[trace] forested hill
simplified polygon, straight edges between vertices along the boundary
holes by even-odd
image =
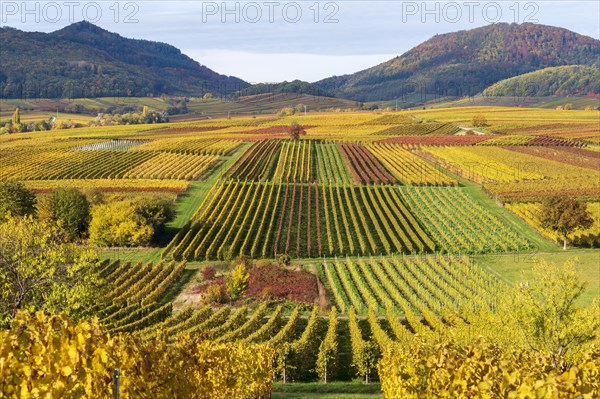
[[[515,96],[522,97],[529,96],[533,97],[556,96],[567,96],[593,94],[600,94],[600,69],[596,66],[572,65],[568,66],[551,67],[528,73],[500,81],[496,83],[484,90],[483,95],[488,96]]]
[[[244,80],[219,74],[193,60],[171,45],[144,40],[128,39],[87,22],[79,22],[52,33],[26,32],[10,28],[0,28],[0,81],[3,98],[36,96],[53,98],[62,97],[141,96],[168,94],[173,95],[201,95],[208,90],[217,95],[236,92],[248,86]]]
[[[600,55],[600,41],[562,28],[529,23],[519,24],[499,23],[475,29],[437,35],[400,56],[374,67],[349,75],[331,77],[314,83],[324,90],[338,96],[359,101],[387,100],[401,97],[413,91],[430,93],[437,92],[443,95],[459,96],[476,94],[492,84],[504,79],[551,66],[583,64],[590,65],[597,62]]]

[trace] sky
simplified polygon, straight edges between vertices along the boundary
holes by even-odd
[[[352,73],[384,62],[407,51],[436,34],[468,29],[499,22],[532,22],[562,27],[600,40],[600,1],[590,1],[399,1],[353,0],[323,1],[244,1],[232,2],[191,0],[187,1],[73,1],[2,1],[0,5],[0,24],[28,31],[50,32],[84,19],[110,31],[116,32],[126,37],[164,42],[173,45],[195,60],[222,74],[237,76],[251,83],[300,79],[312,82],[331,76]]]

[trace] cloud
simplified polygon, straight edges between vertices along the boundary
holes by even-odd
[[[249,82],[256,83],[262,82],[266,83],[288,81],[298,79],[313,82],[330,76],[351,73],[370,67],[393,58],[397,54],[353,55],[334,55],[291,53],[258,53],[238,51],[186,49],[182,52],[204,65],[223,74],[236,76]]]

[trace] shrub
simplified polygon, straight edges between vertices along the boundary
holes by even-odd
[[[278,265],[283,267],[284,266],[289,266],[291,261],[291,259],[289,255],[285,254],[281,255],[280,255],[278,259]]]
[[[16,216],[23,216],[36,214],[36,196],[24,186],[23,183],[15,181],[6,181],[1,183],[0,184],[0,221],[6,219],[9,215]]]
[[[154,234],[154,227],[141,216],[135,212],[135,204],[125,201],[115,203],[98,205],[92,209],[92,218],[89,229],[90,237],[90,242],[95,245],[104,246],[124,246],[128,247],[148,245],[151,241]]]
[[[208,286],[204,295],[204,301],[207,303],[214,303],[221,304],[227,302],[228,296],[225,287],[221,284],[215,283]]]
[[[215,277],[216,271],[214,266],[207,266],[201,270],[202,276],[204,281],[209,281],[213,279]]]
[[[47,199],[46,206],[49,219],[58,223],[65,229],[71,240],[78,238],[87,230],[90,219],[90,208],[89,203],[85,195],[76,189],[72,188],[67,189],[63,188],[56,188]]]

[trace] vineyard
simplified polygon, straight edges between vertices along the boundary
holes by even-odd
[[[443,188],[407,188],[399,189],[402,197],[433,237],[446,252],[456,253],[462,251],[473,253],[504,252],[513,252],[526,250],[531,248],[531,244],[523,238],[511,227],[496,217],[462,191]]]
[[[539,251],[558,252],[556,233],[540,227],[538,216],[544,198],[567,195],[586,202],[595,222],[591,228],[570,233],[568,245],[597,248],[600,244],[600,151],[588,141],[534,129],[540,122],[537,114],[525,120],[506,120],[490,111],[489,128],[468,132],[472,111],[422,110],[393,113],[359,112],[203,120],[147,126],[116,126],[0,136],[1,180],[20,180],[45,202],[58,187],[109,192],[102,205],[108,210],[115,198],[134,202],[152,192],[171,192],[157,196],[173,202],[175,217],[158,230],[159,239],[142,248],[92,248],[100,252],[99,282],[93,288],[99,299],[83,309],[98,320],[71,329],[63,343],[83,332],[107,352],[76,346],[79,370],[92,370],[104,392],[116,367],[123,369],[124,390],[132,397],[146,389],[166,390],[165,398],[193,392],[230,392],[232,398],[266,397],[273,389],[273,381],[298,382],[380,381],[386,396],[435,397],[412,388],[404,373],[429,373],[422,381],[441,381],[440,363],[457,361],[447,369],[465,370],[462,361],[487,369],[494,379],[502,367],[523,361],[529,375],[514,367],[504,380],[523,378],[522,386],[548,384],[566,387],[573,378],[589,381],[598,359],[592,350],[581,355],[596,359],[548,381],[536,374],[536,360],[517,325],[502,325],[520,310],[506,304],[515,294],[516,266],[529,273],[534,266],[512,265],[510,260]],[[32,382],[43,379],[42,361],[6,356],[0,351],[1,376]],[[15,343],[23,326],[54,322],[50,316],[16,316],[17,329],[0,331]],[[57,374],[75,382],[72,351],[54,362],[62,365]],[[181,376],[168,370],[171,358],[195,371]],[[290,123],[299,122],[307,132],[297,140],[289,139]],[[151,359],[172,381],[163,386],[146,359]],[[31,345],[47,336],[30,332]],[[476,362],[491,354],[495,357],[482,366]],[[232,293],[241,272],[240,294]],[[412,357],[421,359],[422,365],[412,367]],[[501,109],[510,115],[521,110]],[[589,258],[592,249],[580,249]],[[62,390],[55,397],[69,397]],[[511,134],[495,134],[495,128]],[[143,385],[152,379],[152,389]],[[480,388],[492,386],[488,380]]]
[[[381,130],[374,133],[375,135],[392,136],[397,136],[430,135],[434,134],[439,135],[448,135],[455,133],[459,130],[457,126],[449,123],[421,123],[417,124],[399,124],[399,125]]]
[[[388,184],[394,184],[396,180],[385,168],[377,158],[363,146],[352,144],[338,144],[338,147],[347,166],[351,172],[355,182],[365,184],[375,184],[379,183]]]
[[[242,254],[252,257],[274,257],[279,254],[288,254],[298,258],[338,255],[360,255],[386,253],[408,253],[429,252],[435,250],[435,244],[420,226],[402,201],[397,191],[386,186],[342,186],[292,183],[280,184],[226,180],[218,185],[198,211],[193,222],[179,232],[162,254],[177,259],[197,260],[202,259],[221,259]]]
[[[487,140],[496,136],[486,134],[478,135],[460,135],[457,134],[453,135],[438,135],[416,136],[411,135],[394,137],[376,141],[379,143],[394,144],[402,145],[419,146],[470,146]]]
[[[447,176],[441,171],[437,169],[417,156],[399,146],[395,146],[387,144],[370,144],[367,147],[395,176],[399,181],[409,185],[424,185],[443,186],[456,185],[458,184],[456,180]]]
[[[129,170],[124,176],[126,178],[166,179],[181,180],[196,180],[205,174],[218,163],[219,157],[212,155],[206,155],[202,156],[167,153],[161,153],[161,154]]]
[[[109,331],[114,333],[135,331],[163,320],[172,313],[172,305],[168,294],[181,278],[187,264],[171,262],[167,263],[160,262],[156,264],[150,262],[133,264],[129,262],[122,263],[117,260],[112,262],[107,262],[100,272],[100,276],[106,281],[106,303],[96,305],[92,310]]]
[[[400,315],[407,320],[408,325],[396,338],[400,339],[406,334],[406,330],[412,333],[420,333],[427,329],[437,329],[444,323],[439,316],[445,311],[460,312],[462,308],[478,304],[482,306],[491,306],[494,302],[494,296],[501,286],[494,279],[477,268],[473,268],[468,259],[437,257],[427,257],[403,258],[399,257],[391,260],[360,259],[356,261],[350,260],[319,264],[319,272],[331,292],[337,306],[344,314],[352,307],[360,314],[367,314],[371,308],[381,315]]]
[[[105,262],[100,272],[106,282],[107,302],[94,307],[93,312],[99,315],[100,321],[112,333],[131,332],[140,339],[147,340],[163,337],[173,342],[186,336],[199,337],[218,343],[267,344],[281,351],[280,356],[287,356],[287,378],[302,379],[312,376],[325,348],[315,344],[327,336],[341,344],[348,338],[341,334],[341,327],[349,328],[351,333],[352,356],[359,356],[361,351],[356,348],[357,331],[361,337],[372,336],[381,353],[392,342],[404,342],[412,335],[439,332],[454,324],[459,314],[466,318],[477,307],[493,308],[498,300],[498,295],[507,288],[465,257],[443,256],[409,256],[384,259],[364,258],[341,260],[327,260],[318,264],[318,276],[341,314],[350,314],[349,321],[337,320],[337,312],[332,311],[335,318],[324,319],[316,309],[299,304],[286,311],[283,306],[264,301],[253,306],[243,305],[235,308],[227,305],[216,308],[210,305],[195,308],[187,307],[174,312],[172,304],[173,294],[172,287],[181,284],[186,263],[123,263],[119,261]],[[356,374],[364,374],[361,364],[356,363]],[[333,320],[340,324],[335,329],[327,328]],[[292,352],[283,351],[287,345]]]

